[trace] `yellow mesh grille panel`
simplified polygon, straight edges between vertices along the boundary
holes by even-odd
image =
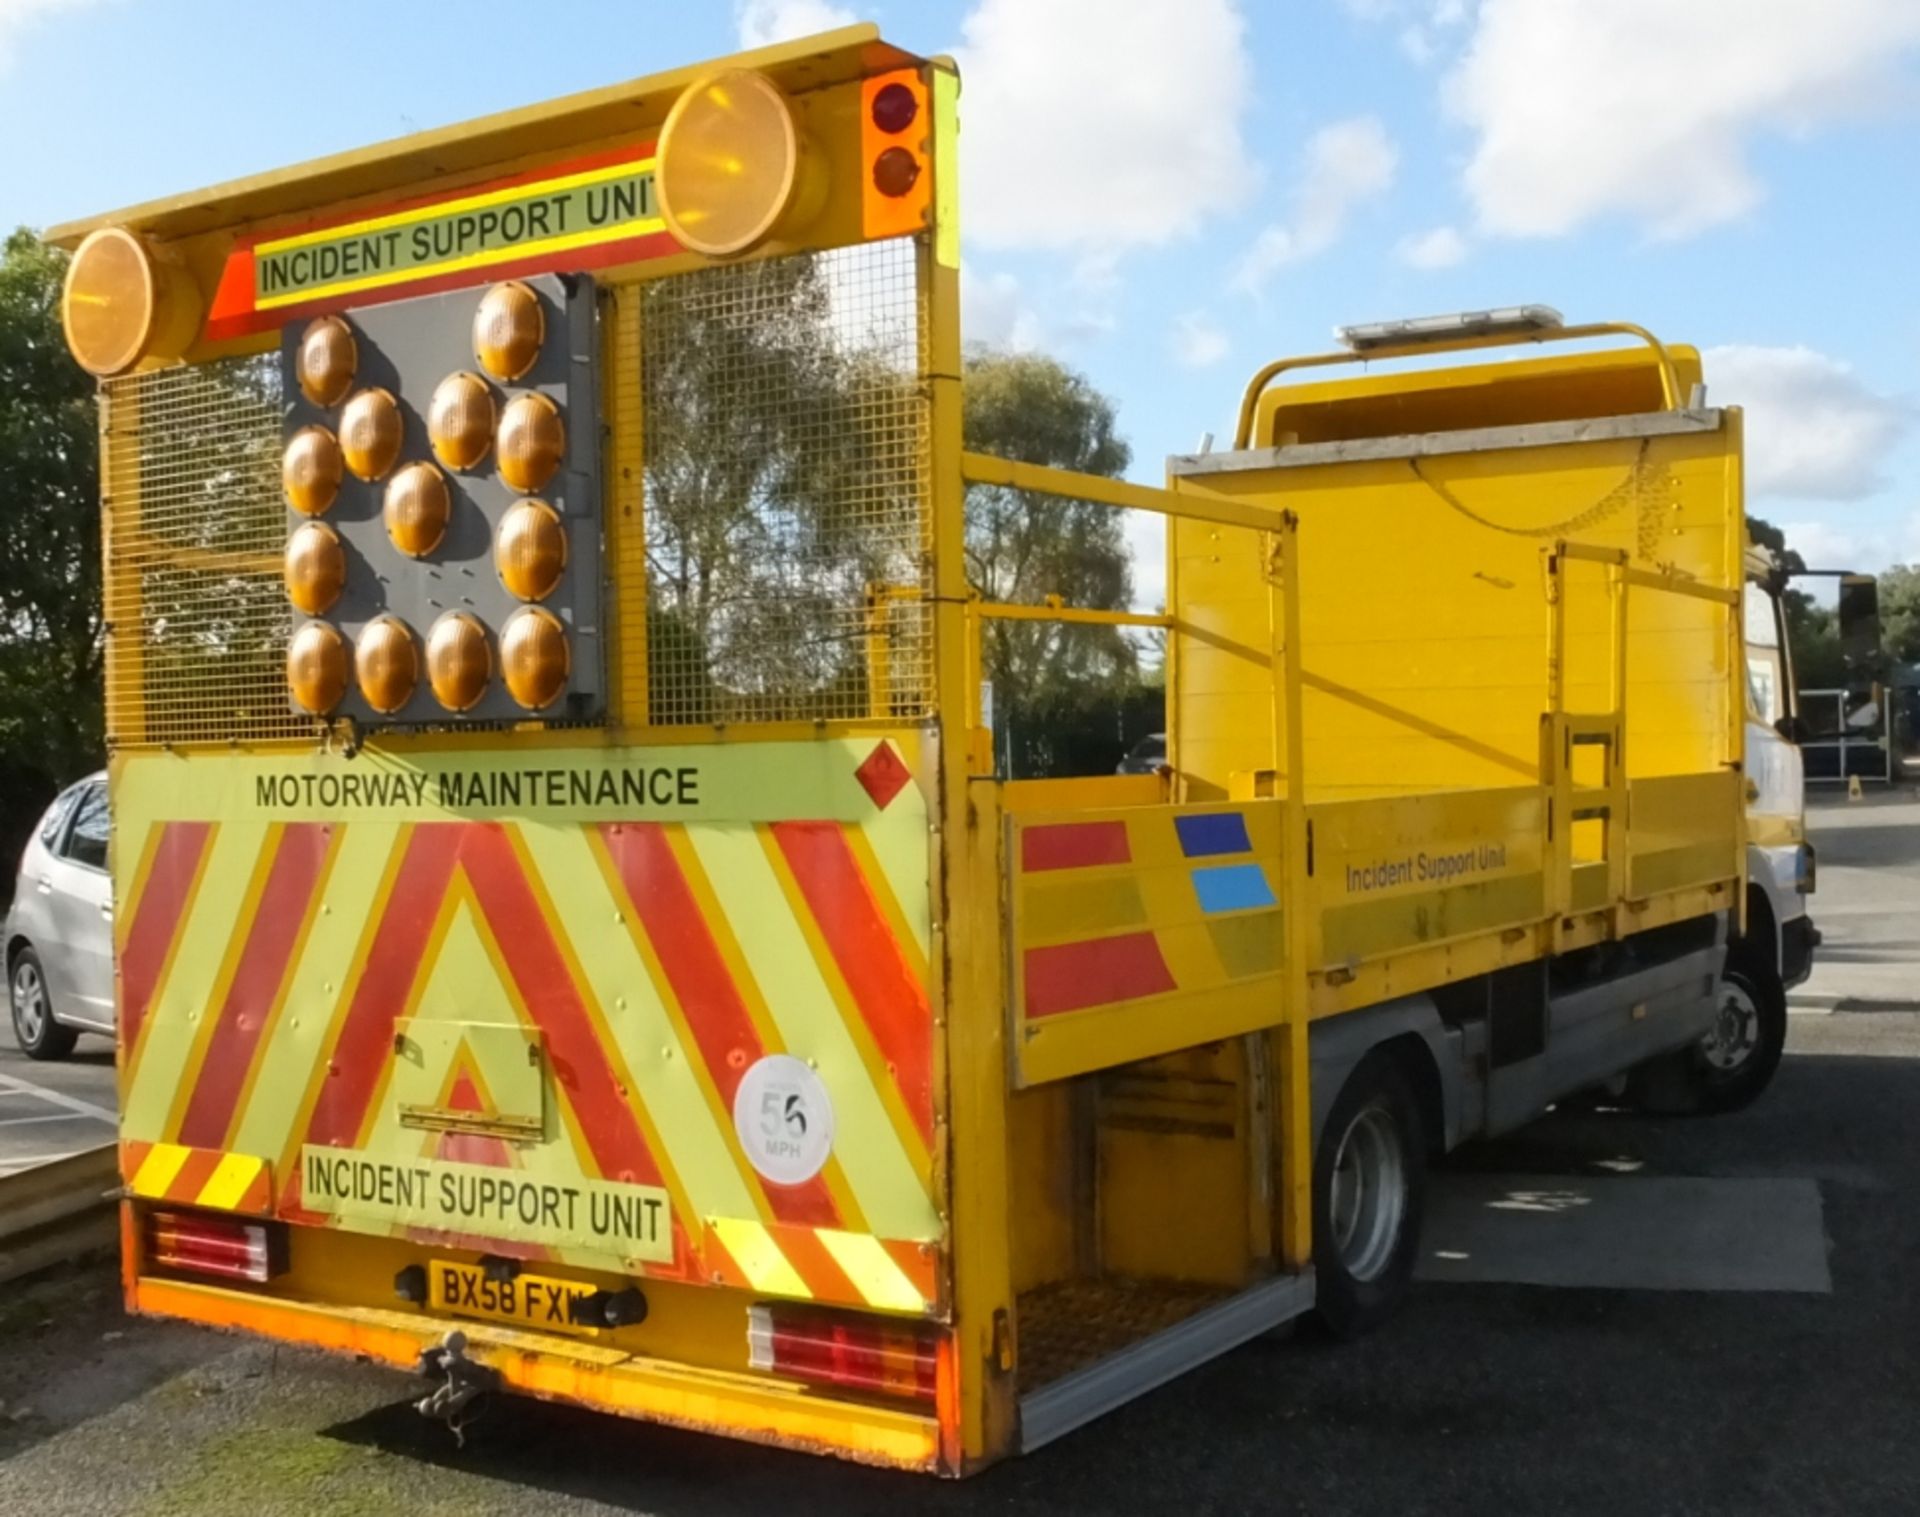
[[[104,482],[107,517],[107,698],[109,734],[126,746],[300,735],[311,727],[288,708],[283,659],[292,618],[279,574],[286,519],[279,486],[281,391],[276,354],[132,375],[103,384]]]
[[[906,239],[702,270],[655,281],[640,296],[649,717],[661,724],[918,718],[934,705],[929,588],[928,410],[923,379],[924,323],[915,243]]]

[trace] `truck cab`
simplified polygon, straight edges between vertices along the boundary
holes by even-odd
[[[1797,695],[1783,600],[1786,578],[1784,569],[1767,549],[1749,546],[1743,612],[1748,678],[1746,742],[1748,888],[1746,925],[1740,946],[1772,966],[1786,988],[1806,981],[1820,937],[1808,908],[1816,879],[1814,850],[1805,833],[1804,766],[1793,736],[1798,729]]]

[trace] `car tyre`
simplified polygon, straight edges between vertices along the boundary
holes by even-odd
[[[1407,1290],[1415,1266],[1425,1206],[1428,1155],[1419,1103],[1406,1074],[1393,1054],[1376,1049],[1353,1071],[1331,1107],[1314,1156],[1313,1211],[1317,1319],[1333,1336],[1347,1340],[1374,1329],[1392,1313]]]
[[[77,1031],[54,1021],[51,997],[44,971],[36,952],[29,946],[20,949],[9,966],[9,994],[13,1028],[19,1047],[30,1058],[41,1061],[62,1060],[72,1052],[77,1038]]]

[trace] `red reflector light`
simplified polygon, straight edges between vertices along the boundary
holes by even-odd
[[[880,131],[892,135],[905,131],[914,121],[918,114],[918,101],[912,89],[898,81],[882,86],[873,97],[870,108],[871,120]]]
[[[199,1213],[156,1211],[148,1217],[148,1257],[153,1264],[170,1269],[262,1284],[286,1269],[284,1228],[277,1224]]]
[[[873,166],[873,184],[882,194],[892,198],[902,197],[911,191],[920,176],[920,164],[912,153],[901,147],[890,147],[880,154]]]
[[[936,1392],[936,1338],[913,1325],[802,1308],[760,1305],[749,1308],[750,1366],[814,1383],[886,1396],[933,1402]]]

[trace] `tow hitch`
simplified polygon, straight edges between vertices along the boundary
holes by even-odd
[[[415,1408],[421,1415],[443,1421],[452,1432],[458,1446],[464,1446],[464,1427],[472,1419],[466,1414],[472,1403],[483,1394],[497,1390],[500,1383],[498,1372],[466,1356],[467,1335],[457,1329],[446,1332],[439,1344],[422,1350],[418,1371],[430,1380],[442,1380],[428,1394],[415,1402]]]

